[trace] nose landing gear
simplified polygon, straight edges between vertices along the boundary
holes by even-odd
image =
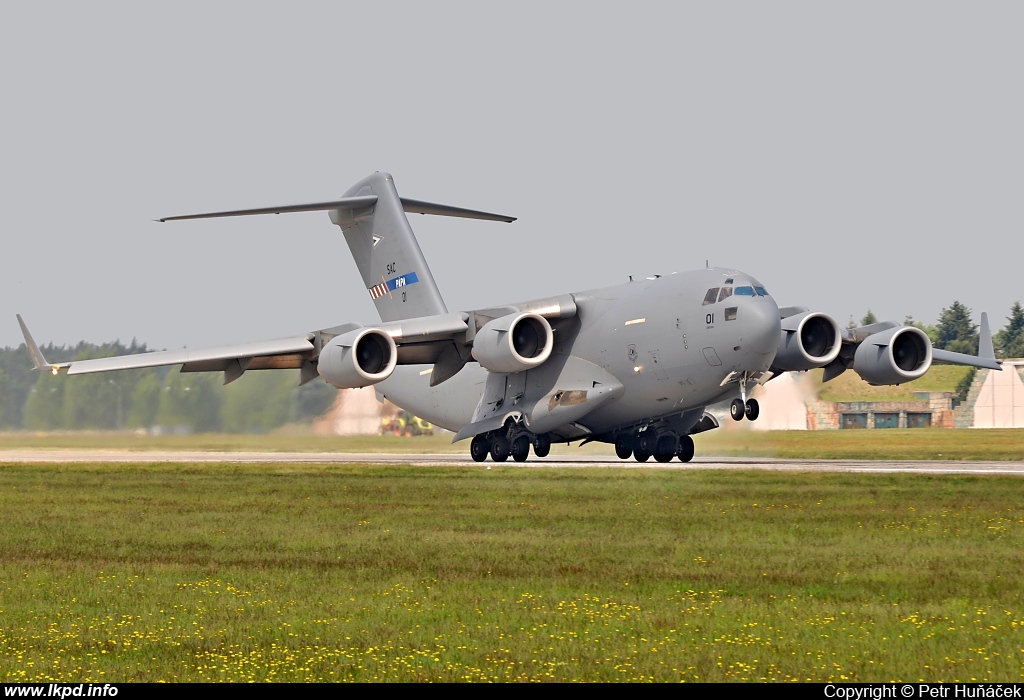
[[[730,416],[735,421],[740,421],[745,417],[749,420],[753,421],[757,419],[759,415],[759,406],[756,399],[747,399],[746,394],[747,378],[744,372],[744,376],[739,380],[740,398],[734,399],[730,405]]]
[[[759,405],[756,399],[749,399],[745,402],[738,398],[733,400],[730,406],[730,415],[734,421],[741,421],[744,417],[752,421],[757,419],[759,415]]]

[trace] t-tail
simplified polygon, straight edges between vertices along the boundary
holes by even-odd
[[[368,292],[373,300],[382,321],[386,322],[447,313],[446,307],[407,218],[406,213],[418,213],[506,222],[516,221],[511,217],[399,197],[391,174],[378,171],[352,186],[341,199],[335,201],[208,213],[164,218],[158,221],[310,211],[328,211],[332,222],[341,228]]]

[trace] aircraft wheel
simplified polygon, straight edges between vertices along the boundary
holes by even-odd
[[[490,453],[493,461],[498,462],[505,462],[509,456],[511,449],[511,445],[507,437],[503,435],[494,435],[490,441]]]
[[[674,436],[670,435],[663,435],[658,439],[657,448],[654,454],[655,459],[660,463],[667,463],[676,455],[676,442]]]
[[[547,456],[550,452],[551,442],[549,435],[543,434],[536,436],[534,444],[534,452],[537,457],[542,458]]]
[[[745,411],[745,415],[748,420],[753,421],[757,419],[759,415],[759,403],[754,399],[750,399],[746,402]]]
[[[637,442],[637,449],[645,453],[649,456],[655,452],[657,447],[657,442],[656,435],[651,431],[644,431],[640,436]]]
[[[692,437],[688,436],[683,436],[680,441],[677,451],[677,457],[682,462],[687,462],[691,461],[694,455],[695,451],[694,443]]]
[[[635,449],[633,453],[634,459],[639,462],[646,462],[650,457],[652,453],[645,452],[639,449]]]
[[[470,447],[470,452],[472,459],[476,462],[482,462],[486,460],[489,450],[489,441],[485,435],[477,435],[472,440]]]
[[[511,449],[511,455],[516,462],[524,462],[528,458],[530,450],[530,441],[528,437],[524,435],[518,437],[512,442]]]
[[[739,421],[743,419],[745,412],[745,408],[743,403],[739,398],[732,400],[730,407],[730,415],[734,421]]]
[[[616,440],[615,447],[615,452],[617,457],[624,460],[629,458],[632,454],[632,441],[626,436],[621,436]]]

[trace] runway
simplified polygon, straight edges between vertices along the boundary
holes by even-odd
[[[700,470],[768,470],[810,472],[973,474],[993,474],[1024,475],[1024,461],[951,461],[931,460],[909,461],[834,460],[802,460],[763,458],[698,457],[689,463],[673,462],[662,464],[652,460],[642,464],[632,460],[622,461],[611,455],[553,455],[543,459],[533,457],[520,464],[511,460],[498,465],[490,461],[479,463],[473,462],[468,454],[330,453],[316,452],[217,452],[195,451],[140,451],[93,449],[18,449],[0,451],[0,464],[25,463],[78,463],[101,462],[132,463],[215,463],[368,464],[381,465],[398,464],[425,467],[455,466],[477,468],[497,467],[540,468],[610,468]]]

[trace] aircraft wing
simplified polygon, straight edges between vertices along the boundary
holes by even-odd
[[[910,336],[917,335],[922,339],[919,343],[921,358],[927,357],[927,361],[919,363],[920,369],[909,369],[893,377],[894,381],[879,380],[874,382],[868,377],[869,382],[878,384],[901,383],[923,374],[932,363],[954,364],[998,371],[1002,369],[1000,362],[996,359],[987,313],[983,312],[981,316],[981,325],[979,335],[979,350],[977,356],[970,355],[933,348],[925,333],[914,327],[907,327],[888,321],[842,330],[838,356],[824,367],[823,381],[827,382],[843,373],[847,369],[858,366],[857,353],[862,353],[861,346],[868,346],[880,358],[886,354],[884,349],[895,341],[898,335]],[[801,307],[792,307],[780,311],[791,313],[806,310]],[[863,353],[864,359],[870,363],[870,353]],[[909,350],[911,343],[907,343],[903,346]]]
[[[455,345],[454,339],[466,337],[468,314],[455,313],[393,322],[367,327],[357,324],[348,324],[281,339],[235,344],[202,349],[187,349],[160,351],[113,357],[55,363],[48,362],[34,340],[21,316],[17,316],[36,369],[48,371],[55,375],[63,372],[70,375],[83,374],[162,366],[180,365],[182,372],[224,371],[225,385],[238,378],[246,371],[252,369],[279,369],[296,368],[302,370],[300,383],[305,383],[319,376],[316,363],[323,347],[339,337],[366,329],[393,341],[398,364],[416,364],[436,361],[446,348]]]

